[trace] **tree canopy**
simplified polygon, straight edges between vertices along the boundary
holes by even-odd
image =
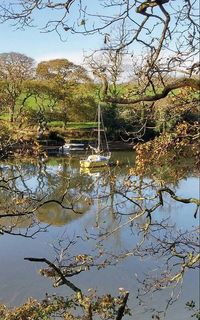
[[[14,52],[7,53],[0,53],[0,89],[2,93],[0,97],[1,104],[9,108],[11,122],[13,122],[14,118],[15,109],[17,100],[24,90],[23,86],[25,81],[34,77],[35,63],[34,59],[27,56],[23,54]]]
[[[1,21],[11,21],[19,27],[28,27],[38,23],[41,28],[47,32],[56,31],[62,38],[67,33],[88,35],[96,33],[102,35],[102,51],[114,50],[118,55],[121,53],[131,55],[133,60],[131,69],[132,77],[139,77],[139,84],[141,89],[136,96],[134,92],[130,93],[128,97],[118,96],[113,97],[108,91],[107,77],[104,68],[98,69],[98,76],[104,84],[103,99],[110,102],[125,104],[131,104],[141,101],[156,101],[166,96],[174,89],[187,86],[196,89],[200,89],[200,83],[198,77],[199,68],[198,57],[199,12],[198,1],[185,0],[177,1],[168,0],[144,1],[128,1],[110,0],[106,2],[98,0],[90,2],[82,0],[70,0],[62,2],[41,0],[28,1],[4,2],[0,8],[0,13]],[[37,21],[36,14],[45,17],[42,21]],[[116,60],[109,63],[113,65],[116,64]],[[176,79],[170,79],[177,75]],[[147,94],[151,89],[151,95]]]
[[[59,84],[73,83],[79,83],[83,81],[91,81],[87,73],[86,69],[69,61],[66,59],[54,59],[56,60],[43,61],[38,64],[36,71],[36,75],[39,79],[52,80]]]

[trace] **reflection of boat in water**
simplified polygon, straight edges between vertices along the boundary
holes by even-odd
[[[98,141],[97,148],[93,147],[89,145],[90,149],[92,150],[93,154],[89,155],[86,159],[80,160],[80,167],[83,168],[87,168],[104,167],[108,165],[111,155],[108,148],[108,144],[104,128],[102,116],[100,108],[100,103],[98,106]],[[101,149],[101,131],[103,131],[105,139],[107,152],[105,153],[103,152],[105,151]],[[101,130],[101,126],[102,124],[102,128]]]
[[[90,167],[90,168],[85,167],[81,167],[80,170],[80,174],[96,177],[100,177],[102,172],[105,172],[105,168],[106,170],[105,166],[100,166],[102,167],[92,167],[94,168]]]
[[[82,143],[66,143],[61,147],[59,149],[59,154],[71,155],[69,154],[73,152],[75,151],[77,152],[78,151],[84,151],[85,147],[86,146]]]

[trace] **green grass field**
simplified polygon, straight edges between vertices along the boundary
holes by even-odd
[[[90,129],[95,128],[97,127],[97,123],[95,122],[68,122],[66,125],[66,129]],[[51,128],[56,127],[54,128],[59,128],[59,127],[63,128],[64,126],[64,122],[62,121],[50,121],[52,122],[48,122],[48,126]]]

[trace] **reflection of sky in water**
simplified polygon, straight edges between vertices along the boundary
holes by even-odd
[[[38,275],[39,264],[30,263],[22,259],[27,256],[52,258],[55,256],[50,244],[62,236],[71,238],[81,235],[87,230],[90,234],[97,235],[116,228],[125,221],[126,217],[119,217],[115,219],[114,211],[110,207],[110,200],[103,199],[102,201],[95,200],[87,209],[84,215],[76,216],[58,207],[50,207],[40,220],[46,223],[56,224],[60,227],[51,226],[46,233],[41,233],[34,240],[4,235],[0,237],[0,285],[1,289],[0,296],[0,301],[13,304],[21,303],[28,296],[42,298],[45,292],[66,294],[71,292],[68,288],[62,287],[55,289],[51,287],[51,281]],[[31,165],[25,165],[24,170],[26,174],[25,182],[28,187],[41,193],[48,192],[50,198],[59,194],[66,186],[71,176],[71,192],[73,197],[78,196],[82,200],[80,194],[97,196],[96,189],[99,183],[103,181],[103,174],[80,173],[78,161],[74,160],[70,165],[61,159],[58,163],[54,161],[52,165],[48,164],[44,167],[35,167]],[[85,272],[73,279],[74,283],[82,288],[97,288],[100,294],[108,291],[116,295],[119,287],[124,287],[131,292],[129,305],[135,306],[138,284],[135,277],[136,273],[141,276],[153,266],[159,266],[160,262],[150,258],[140,259],[136,257],[130,257],[126,260],[121,262],[116,266],[96,271]],[[198,221],[193,218],[194,204],[185,205],[177,202],[167,196],[165,206],[152,214],[153,220],[169,217],[170,224],[175,224],[175,229],[189,230],[193,225],[197,225]],[[174,320],[190,318],[184,306],[187,301],[192,299],[197,300],[198,295],[197,280],[197,272],[189,272],[186,276],[182,295],[178,302],[171,307],[167,319]],[[120,229],[104,241],[105,247],[118,254],[125,248],[131,249],[139,237],[137,228],[133,224],[133,228],[125,227]],[[199,182],[197,178],[191,177],[179,182],[175,189],[178,195],[184,197],[199,197]],[[95,252],[95,245],[93,240],[83,241],[77,237],[77,245],[69,250],[75,254]],[[148,301],[159,308],[167,299],[167,290],[156,294],[151,300],[148,296]],[[135,313],[136,319],[151,319],[150,313],[143,314],[137,305]],[[117,208],[127,214],[136,210],[135,206],[126,203],[125,205]],[[128,168],[124,167],[117,173],[118,181],[128,172]],[[109,191],[110,186],[105,184],[102,191]],[[118,194],[115,198],[115,202],[120,202],[121,198]],[[24,185],[21,181],[18,186],[24,190]],[[42,182],[42,187],[38,189],[38,183]],[[87,184],[92,185],[88,193]],[[100,209],[100,214],[96,217],[96,212]],[[41,175],[38,181],[38,169]],[[78,182],[79,189],[74,188]],[[6,171],[10,169],[7,165]],[[145,219],[140,217],[140,221]]]

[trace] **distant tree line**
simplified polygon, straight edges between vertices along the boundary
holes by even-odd
[[[16,124],[20,127],[25,123],[31,125],[38,125],[43,131],[47,127],[47,123],[52,122],[58,127],[63,125],[65,128],[69,121],[80,122],[94,121],[98,102],[100,98],[102,87],[99,82],[90,76],[87,69],[66,59],[56,59],[47,61],[43,61],[37,64],[35,60],[23,54],[14,52],[0,53],[0,115],[5,118],[10,122]],[[128,105],[115,102],[103,102],[102,106],[104,122],[108,135],[110,139],[123,139],[128,142],[133,140],[148,139],[162,133],[173,131],[174,127],[180,122],[185,121],[192,123],[198,120],[198,100],[194,90],[190,88],[182,88],[176,90],[164,99],[154,102],[144,102],[142,101]],[[135,87],[135,91],[139,90],[135,81],[125,82],[118,83],[113,80],[112,94],[117,96],[120,92],[125,96],[129,94],[130,88]],[[95,67],[99,69],[99,65],[93,65],[90,60],[90,67],[95,76],[96,72]],[[109,56],[111,66],[113,58]]]

